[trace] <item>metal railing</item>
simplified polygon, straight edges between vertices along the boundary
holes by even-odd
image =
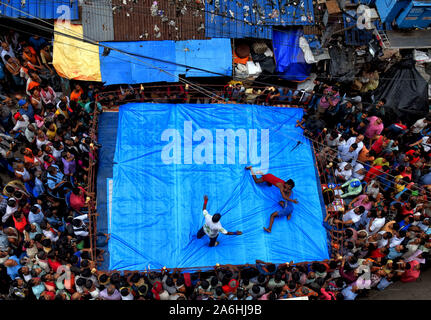
[[[96,262],[97,256],[96,252],[97,246],[97,217],[98,215],[96,209],[96,190],[97,156],[97,150],[94,145],[97,140],[98,119],[98,115],[99,114],[95,113],[92,119],[89,135],[92,141],[90,145],[89,166],[88,170],[87,183],[87,193],[89,194],[86,200],[87,202],[88,215],[89,225],[89,233],[90,245],[91,259]]]

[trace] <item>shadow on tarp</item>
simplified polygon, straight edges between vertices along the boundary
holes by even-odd
[[[107,186],[107,180],[113,176],[113,162],[116,144],[117,129],[118,121],[118,112],[104,112],[99,116],[98,133],[98,143],[103,146],[99,149],[97,180],[97,211],[99,215],[97,218],[97,233],[109,233],[108,226],[108,218],[107,211],[108,207]],[[103,254],[104,260],[98,269],[105,270],[109,269],[109,254],[107,242],[105,242],[106,238],[99,234],[97,241],[97,248],[102,249],[106,252]]]

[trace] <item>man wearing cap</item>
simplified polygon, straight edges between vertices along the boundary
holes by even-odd
[[[348,181],[341,186],[343,188],[348,187],[347,192],[342,194],[341,197],[342,198],[350,197],[351,196],[355,196],[361,193],[362,189],[362,185],[360,181],[360,180],[354,178]]]
[[[231,293],[235,294],[237,289],[239,285],[239,281],[235,279],[231,279],[226,285],[222,286],[223,292],[228,295],[230,293]]]
[[[203,214],[205,218],[205,223],[197,233],[197,238],[200,239],[206,234],[210,238],[210,242],[209,246],[212,247],[217,246],[220,242],[216,241],[218,236],[220,232],[226,235],[241,235],[242,233],[241,231],[229,232],[224,229],[219,221],[222,216],[218,213],[214,214],[213,216],[209,214],[207,210],[206,210],[208,199],[207,195],[204,196]]]
[[[24,115],[28,116],[30,122],[34,122],[34,110],[32,106],[27,100],[28,99],[21,99],[18,103],[19,108],[20,108],[18,112],[22,115]]]
[[[29,119],[30,118],[26,115],[21,115],[18,111],[14,116],[14,118],[16,121],[15,125],[11,131],[9,132],[12,134],[14,134],[22,130],[23,132],[28,126],[30,122]]]

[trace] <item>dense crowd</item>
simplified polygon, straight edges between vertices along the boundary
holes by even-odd
[[[431,191],[430,150],[430,115],[416,120],[410,126],[401,119],[394,119],[386,113],[386,101],[373,99],[372,92],[378,87],[378,73],[368,70],[369,80],[354,84],[358,93],[345,95],[335,84],[315,81],[312,90],[294,90],[281,87],[247,88],[241,83],[231,82],[218,93],[227,101],[242,103],[302,105],[305,111],[304,119],[297,123],[318,146],[317,158],[330,183],[325,195],[332,201],[343,199],[344,209],[328,213],[323,224],[332,235],[342,239],[338,254],[328,261],[295,264],[291,262],[277,265],[261,261],[245,266],[216,266],[211,270],[193,272],[163,269],[159,272],[150,271],[125,273],[99,271],[97,261],[90,249],[87,204],[95,195],[88,192],[88,175],[90,162],[95,162],[98,147],[91,134],[92,121],[102,110],[101,102],[108,107],[133,99],[146,102],[221,102],[217,99],[190,95],[188,86],[178,84],[167,89],[149,90],[143,87],[124,86],[112,93],[105,93],[92,84],[77,83],[70,89],[69,82],[59,77],[52,66],[51,48],[46,40],[37,36],[25,37],[11,31],[1,37],[0,87],[0,165],[2,197],[0,204],[0,298],[10,300],[270,300],[300,297],[324,300],[352,300],[374,289],[382,290],[395,281],[409,282],[417,280],[430,263],[429,219],[431,212],[428,199]]]
[[[38,299],[42,300],[69,299],[76,291],[74,275],[77,282],[80,276],[90,276],[94,274],[95,262],[91,260],[88,225],[87,204],[95,195],[87,192],[89,165],[96,155],[97,144],[93,141],[91,133],[92,119],[100,110],[90,88],[82,89],[78,83],[70,92],[69,81],[59,77],[53,68],[51,48],[47,40],[37,36],[26,37],[12,31],[1,36],[0,89],[0,157],[1,189],[0,214],[1,218],[0,233],[0,298],[5,299]]]

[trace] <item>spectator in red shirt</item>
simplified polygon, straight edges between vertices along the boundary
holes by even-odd
[[[389,172],[390,168],[387,166],[381,166],[377,165],[372,167],[371,167],[367,173],[364,179],[364,181],[368,183],[368,182],[372,180],[377,176],[383,175],[385,173]]]
[[[85,200],[86,192],[84,188],[80,187],[75,187],[77,188],[73,188],[70,198],[70,206],[73,210],[80,211],[85,207]]]
[[[419,278],[420,274],[420,263],[416,260],[414,260],[406,264],[405,271],[402,275],[400,280],[403,282],[413,282],[417,280]]]
[[[15,229],[22,233],[24,232],[24,229],[27,224],[27,221],[25,217],[21,211],[16,211],[13,215],[13,219],[15,227]]]
[[[379,260],[384,257],[388,254],[388,249],[385,247],[381,247],[383,248],[378,248],[372,251],[369,257],[375,259]]]
[[[420,151],[418,150],[414,150],[412,149],[405,153],[408,157],[409,156],[410,161],[408,162],[412,165],[420,161]]]

